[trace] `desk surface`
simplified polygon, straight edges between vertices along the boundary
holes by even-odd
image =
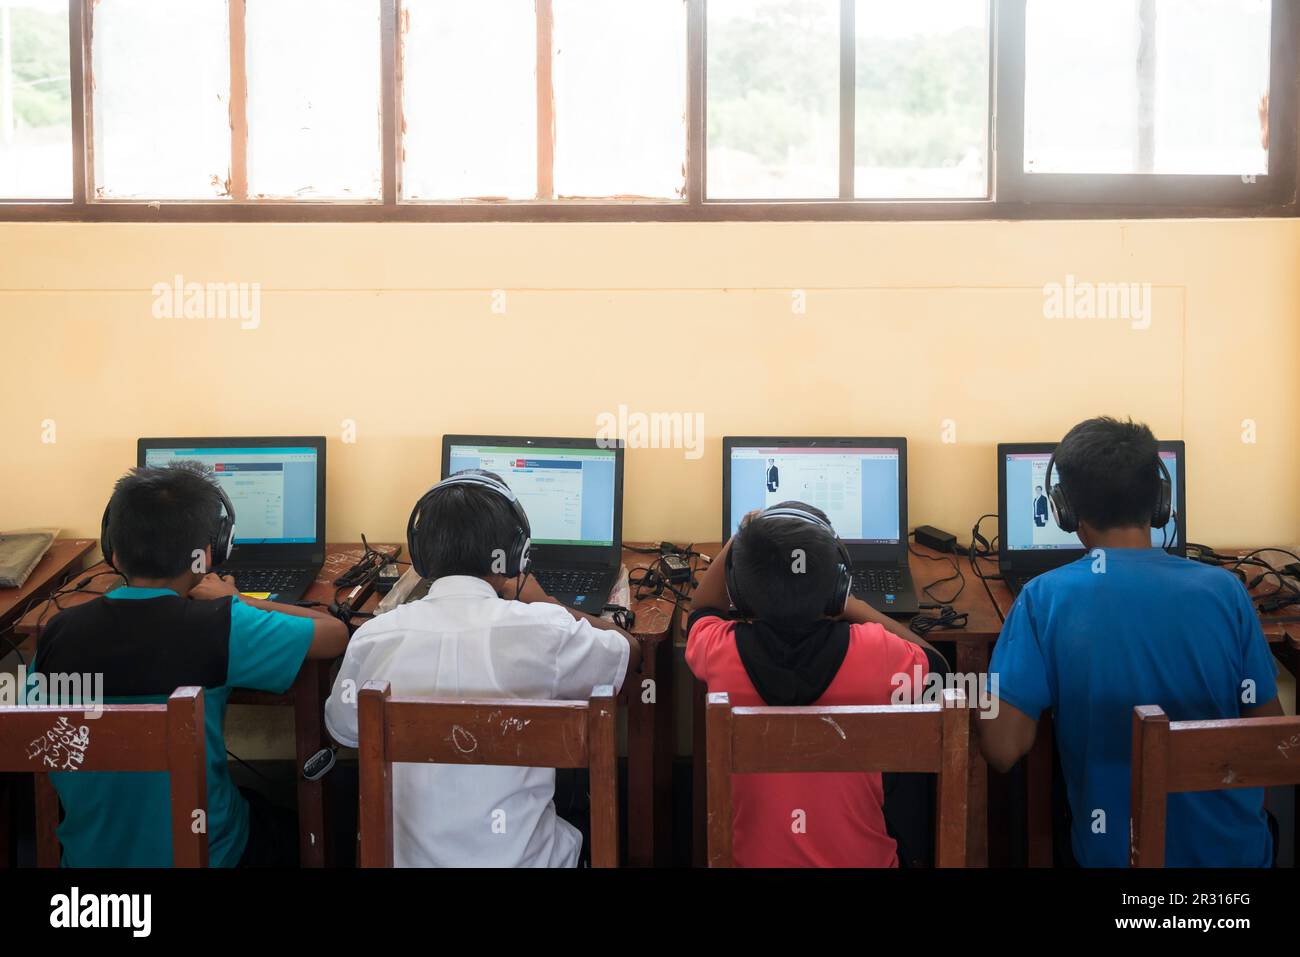
[[[64,577],[80,570],[80,563],[96,544],[95,539],[56,539],[31,573],[21,588],[0,588],[0,631],[9,626],[18,616],[22,615],[28,603],[43,596],[63,582]]]
[[[326,546],[326,557],[318,576],[304,595],[304,600],[327,602],[333,601],[335,592],[334,580],[362,557],[364,547],[359,543],[334,543]],[[662,639],[668,634],[673,604],[670,600],[647,598],[633,603],[636,620],[634,632],[639,638],[650,640]],[[60,597],[58,604],[60,609],[74,606],[96,598],[120,584],[120,579],[109,574],[92,581],[85,591]],[[54,613],[48,606],[49,602],[40,602],[26,612],[14,627],[17,634],[32,636],[52,618]],[[645,554],[628,551],[624,553],[624,563],[630,568],[644,563]],[[378,596],[372,594],[358,610],[369,613],[378,602]],[[75,557],[84,556],[95,544],[94,540],[75,540],[85,545]],[[24,589],[0,591],[23,591],[30,594],[35,571]],[[374,545],[378,550],[389,551],[393,545]],[[11,604],[18,610],[22,607],[20,598]]]

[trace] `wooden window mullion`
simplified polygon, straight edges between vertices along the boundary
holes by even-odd
[[[840,17],[840,79],[839,102],[839,198],[844,199],[854,199],[855,189],[856,92],[856,49],[855,0],[841,0]]]
[[[687,62],[688,67],[687,106],[687,149],[685,198],[690,205],[699,206],[704,202],[707,141],[706,132],[707,115],[706,94],[706,21],[705,0],[690,0],[688,10]]]
[[[399,117],[401,113],[400,58],[401,54],[400,31],[401,17],[400,0],[381,0],[381,125],[382,201],[385,206],[396,206],[399,190],[399,158],[401,151]]]
[[[93,140],[92,125],[90,42],[92,26],[92,6],[89,0],[69,0],[69,47],[71,123],[73,179],[72,188],[74,206],[83,207],[94,194]]]
[[[555,117],[553,75],[553,9],[552,0],[535,0],[537,43],[536,57],[537,97],[537,199],[548,200],[554,198]]]
[[[229,113],[231,136],[231,160],[229,194],[234,201],[245,201],[248,197],[248,161],[247,82],[245,28],[246,24],[246,0],[228,0],[229,19],[230,67],[230,88]]]

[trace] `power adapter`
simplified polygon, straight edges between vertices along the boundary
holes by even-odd
[[[957,540],[954,535],[929,525],[923,525],[916,528],[914,532],[915,540],[917,544],[931,549],[941,553],[951,553],[956,551]]]
[[[659,564],[667,581],[671,583],[679,583],[691,581],[691,567],[688,561],[677,554],[664,554]]]

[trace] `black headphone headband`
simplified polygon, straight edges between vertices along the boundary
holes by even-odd
[[[741,594],[734,568],[733,558],[735,541],[743,531],[755,522],[764,519],[786,518],[804,521],[828,532],[834,541],[839,557],[836,569],[836,579],[834,589],[828,597],[824,610],[827,617],[836,617],[844,612],[852,584],[851,568],[852,564],[848,550],[829,522],[810,512],[795,506],[773,506],[766,509],[740,530],[727,551],[724,569],[728,595],[737,612],[743,617],[753,617]]]
[[[453,475],[439,482],[426,491],[417,502],[408,519],[407,536],[407,546],[413,570],[423,578],[428,578],[430,570],[420,549],[418,532],[421,514],[435,493],[449,487],[459,485],[475,486],[488,489],[505,498],[510,504],[516,527],[501,573],[508,577],[515,577],[528,573],[531,532],[527,516],[513,491],[504,482],[484,473],[475,471],[465,471]]]
[[[1055,448],[1050,456],[1045,475],[1046,495],[1053,518],[1060,529],[1067,533],[1076,533],[1079,525],[1079,519],[1062,486],[1052,482],[1056,453]],[[1164,528],[1170,520],[1172,513],[1172,478],[1158,450],[1155,457],[1159,475],[1157,497],[1151,515],[1150,522],[1151,528]]]
[[[210,538],[212,569],[221,566],[230,556],[233,550],[233,536],[236,518],[234,506],[224,488],[214,479],[209,480],[219,496],[223,512],[219,518],[216,532]],[[100,546],[104,562],[116,570],[113,560],[114,552],[109,532],[111,503],[111,498],[105,508],[101,522]]]

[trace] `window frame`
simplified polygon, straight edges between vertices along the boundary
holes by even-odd
[[[401,107],[400,44],[401,0],[379,0],[381,20],[381,64],[382,194],[379,200],[247,199],[246,165],[242,192],[232,130],[232,198],[188,201],[94,198],[90,43],[95,0],[68,0],[74,194],[70,200],[0,200],[0,221],[151,222],[545,222],[894,221],[1296,217],[1298,172],[1297,127],[1297,47],[1300,43],[1300,10],[1288,0],[1272,0],[1269,173],[1250,185],[1233,176],[1051,174],[1023,172],[1023,149],[1025,0],[991,0],[989,196],[940,200],[860,199],[852,197],[855,112],[855,39],[851,30],[842,30],[840,69],[840,198],[825,200],[727,200],[706,198],[706,0],[687,0],[687,78],[685,198],[671,199],[405,200],[400,199]],[[247,96],[246,76],[233,73],[245,56],[232,50],[232,109]],[[242,28],[246,0],[230,0],[233,38],[237,21]],[[855,0],[841,0],[841,24],[853,25]],[[540,52],[542,12],[550,13],[552,0],[538,0]],[[539,121],[539,185],[545,185],[541,142],[544,138]],[[539,74],[539,120],[544,84]]]

